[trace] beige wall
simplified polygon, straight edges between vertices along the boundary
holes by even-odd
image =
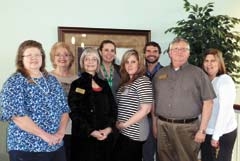
[[[52,44],[57,41],[57,26],[72,26],[85,27],[108,28],[137,29],[144,29],[151,30],[152,36],[152,40],[157,41],[162,47],[164,51],[167,48],[168,44],[172,39],[175,36],[171,34],[163,34],[166,29],[175,25],[176,21],[185,18],[186,15],[183,9],[183,0],[150,0],[146,1],[142,0],[131,0],[133,1],[123,0],[116,1],[114,0],[108,0],[96,1],[90,0],[86,1],[80,0],[42,0],[40,1],[24,0],[19,1],[13,0],[0,1],[0,18],[1,22],[0,37],[1,46],[0,49],[1,57],[0,62],[1,66],[0,79],[0,89],[4,82],[15,69],[14,63],[16,51],[18,46],[23,40],[32,39],[42,42],[43,46],[45,47],[46,53],[48,53]],[[223,0],[215,0],[215,14],[226,14],[239,18],[240,13],[239,8],[239,0],[228,0],[227,3]],[[1,159],[2,153],[6,153],[6,125],[1,122],[0,125],[0,161],[5,161]],[[161,57],[161,63],[167,65],[169,61],[167,54]],[[202,4],[209,2],[208,0],[188,0],[191,2]],[[47,56],[47,69],[51,69],[49,58]]]

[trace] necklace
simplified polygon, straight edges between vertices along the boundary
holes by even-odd
[[[41,77],[39,78],[42,78],[44,82],[45,86],[45,90],[38,82],[38,79],[36,78],[31,78],[34,83],[38,86],[41,91],[42,89],[42,91],[45,95],[49,94],[50,91],[45,78],[44,77],[42,73],[41,72]]]
[[[113,77],[113,65],[111,65],[110,70],[110,74],[109,76],[104,65],[102,64],[101,63],[101,67],[103,71],[104,75],[104,76],[107,80],[110,87],[112,87]]]

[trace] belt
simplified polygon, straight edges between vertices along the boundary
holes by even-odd
[[[194,118],[186,119],[171,119],[165,118],[161,116],[158,116],[158,117],[160,120],[172,123],[182,123],[182,124],[186,123],[190,123],[198,119],[198,117]]]

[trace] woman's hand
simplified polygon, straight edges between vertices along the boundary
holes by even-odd
[[[59,138],[57,136],[47,133],[45,133],[39,137],[43,138],[42,139],[50,145],[55,145],[59,143]]]
[[[50,145],[54,145],[59,143],[61,137],[58,135],[56,135],[56,136],[47,132],[42,129],[36,124],[33,121],[30,117],[26,116],[19,117],[17,116],[12,118],[13,122],[21,129],[34,135],[39,137],[49,144]]]
[[[213,140],[211,140],[211,144],[214,148],[218,148],[219,146],[219,141],[211,139]]]
[[[121,121],[117,121],[116,124],[117,129],[121,130],[127,128],[126,122]]]
[[[57,138],[57,140],[58,142],[56,143],[61,143],[65,134],[58,131],[58,132],[53,135]]]
[[[101,131],[95,130],[90,134],[90,135],[100,141],[103,140],[104,140],[108,137],[107,136],[100,132]]]
[[[106,139],[111,132],[112,132],[112,128],[108,127],[106,128],[98,131],[103,135],[106,136]]]

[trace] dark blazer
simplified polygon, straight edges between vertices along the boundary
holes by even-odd
[[[82,73],[80,78],[72,82],[70,90],[68,97],[68,102],[71,110],[70,115],[71,120],[72,118],[72,135],[83,139],[89,137],[90,133],[96,130],[103,129],[107,127],[111,127],[114,128],[117,114],[116,104],[112,93],[107,81],[100,79],[96,74],[93,76],[85,72]],[[101,88],[102,86],[102,91],[98,92],[94,92],[92,89],[92,78]]]

